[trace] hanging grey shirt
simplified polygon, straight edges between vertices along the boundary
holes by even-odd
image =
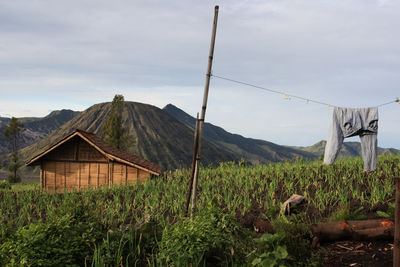
[[[335,161],[343,142],[344,138],[359,135],[361,142],[361,152],[364,163],[364,171],[368,171],[368,172],[376,170],[377,166],[377,142],[378,120],[378,107],[362,108],[356,108],[358,109],[348,108],[334,107],[331,124],[330,126],[327,143],[325,149],[324,164],[331,164]]]

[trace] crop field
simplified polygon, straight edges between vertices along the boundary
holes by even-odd
[[[191,170],[177,170],[139,184],[60,194],[41,192],[38,185],[17,185],[12,189],[0,189],[0,265],[11,266],[29,265],[36,266],[59,266],[63,265],[84,266],[192,266],[220,265],[261,266],[318,266],[319,259],[310,250],[310,234],[306,225],[322,221],[372,217],[388,213],[389,203],[394,203],[394,186],[393,177],[400,177],[400,156],[379,156],[378,171],[364,174],[362,158],[339,160],[332,166],[324,166],[321,161],[307,162],[300,161],[254,166],[249,166],[245,162],[233,163],[223,163],[216,167],[201,168],[198,193],[198,210],[194,219],[183,218],[187,185]],[[293,194],[303,195],[306,200],[296,216],[279,216],[281,204]],[[256,237],[253,225],[255,220],[271,221],[276,233]]]

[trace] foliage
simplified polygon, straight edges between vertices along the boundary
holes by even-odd
[[[6,137],[9,141],[12,148],[13,153],[14,152],[18,150],[18,141],[20,133],[23,129],[23,125],[21,124],[17,118],[13,117],[12,118],[9,124],[5,130],[3,132],[3,136]]]
[[[286,245],[285,246],[284,241],[286,234],[283,232],[272,234],[265,234],[258,238],[254,240],[257,248],[251,253],[248,256],[252,266],[258,266],[273,267],[278,266],[282,267],[285,266],[286,259],[288,258],[288,253]]]
[[[206,263],[213,265],[226,265],[232,262],[235,257],[235,253],[240,253],[241,248],[237,246],[241,230],[239,225],[235,221],[233,217],[224,213],[219,209],[213,206],[205,207],[197,216],[192,219],[186,218],[168,227],[164,230],[160,244],[159,259],[168,265],[181,266],[188,266],[192,263],[196,263],[196,265],[202,265]]]
[[[18,174],[18,169],[23,165],[20,161],[18,151],[17,153],[19,143],[20,133],[23,129],[23,125],[21,124],[17,118],[13,117],[12,118],[8,126],[4,131],[3,134],[6,138],[10,144],[12,148],[12,152],[11,157],[8,168],[9,172],[8,179],[10,183],[14,183],[22,181]]]
[[[388,207],[386,211],[382,211],[378,210],[377,213],[378,216],[385,218],[394,218],[395,214],[395,204],[393,203],[388,203]]]
[[[359,220],[366,219],[366,216],[361,214],[364,208],[362,206],[352,211],[349,204],[339,204],[336,209],[330,216],[329,222],[330,221],[340,221],[355,220]]]
[[[130,226],[126,229],[121,229],[109,230],[102,242],[97,245],[95,249],[92,264],[92,266],[129,266],[141,262],[146,262],[148,258],[151,258],[157,251],[157,242],[161,237],[161,229],[157,222],[151,221],[139,227],[134,227]]]
[[[96,221],[93,216],[88,215],[88,211],[84,205],[76,203],[77,206],[67,207],[61,208],[61,212],[52,214],[46,222],[40,221],[26,226],[20,229],[16,232],[14,237],[0,245],[0,251],[3,256],[1,262],[3,266],[18,266],[22,265],[37,266],[78,266],[82,264],[82,260],[87,256],[89,251],[100,235],[100,230],[96,225]]]
[[[21,178],[18,173],[19,168],[23,165],[22,164],[19,158],[19,155],[17,151],[16,151],[11,154],[11,157],[8,168],[9,172],[8,177],[8,181],[11,183],[16,183],[21,182]]]
[[[310,267],[316,264],[316,260],[311,250],[311,243],[312,235],[311,231],[308,226],[305,222],[304,214],[297,215],[292,215],[289,217],[281,217],[273,221],[272,223],[274,230],[278,233],[284,233],[284,237],[281,241],[283,245],[287,248],[290,256],[286,259],[285,263],[289,266],[301,266]]]
[[[168,260],[172,262],[185,256],[178,255],[179,250],[173,251],[171,244],[177,243],[180,247],[196,247],[189,255],[207,265],[220,262],[242,265],[250,264],[256,258],[244,257],[258,245],[246,240],[242,235],[252,238],[250,234],[242,233],[243,229],[234,221],[233,214],[237,219],[243,214],[252,212],[255,218],[261,218],[267,214],[270,219],[274,218],[278,207],[291,195],[295,193],[305,196],[307,200],[304,214],[272,220],[275,230],[287,233],[279,245],[285,246],[289,254],[285,259],[285,265],[291,265],[295,258],[306,267],[305,259],[312,258],[309,233],[304,223],[313,223],[327,218],[336,212],[342,204],[357,203],[364,208],[357,212],[357,216],[376,211],[377,206],[385,205],[394,200],[394,185],[391,177],[400,177],[400,156],[379,156],[378,171],[371,173],[363,173],[363,163],[361,159],[338,160],[333,166],[326,166],[318,162],[281,163],[255,166],[231,164],[222,164],[218,167],[200,168],[199,178],[198,199],[199,215],[192,220],[198,226],[191,231],[190,220],[183,217],[186,191],[190,170],[177,170],[165,176],[127,187],[113,187],[61,194],[52,194],[40,191],[39,186],[19,185],[12,185],[12,190],[0,190],[0,245],[7,253],[0,253],[4,264],[10,262],[10,257],[17,259],[16,253],[25,251],[29,240],[34,251],[39,245],[32,240],[41,237],[36,229],[40,228],[45,233],[54,233],[46,238],[59,240],[63,231],[72,231],[65,228],[65,224],[59,226],[63,230],[57,231],[54,226],[66,221],[75,232],[86,231],[83,225],[92,225],[95,241],[86,242],[81,254],[73,259],[81,265],[85,262],[99,266],[103,262],[112,265],[135,265],[139,266],[154,265]],[[4,244],[12,245],[13,252],[9,253]],[[141,224],[147,216],[151,216],[150,222]],[[31,231],[32,241],[25,235],[26,231]],[[73,233],[66,239],[68,245],[73,239]],[[203,228],[205,233],[213,232],[204,237],[199,228]],[[257,257],[265,253],[258,250]],[[308,266],[315,264],[312,259]],[[196,250],[199,243],[201,250]],[[246,258],[250,262],[243,262]]]
[[[0,189],[11,189],[11,186],[9,182],[7,181],[0,181]]]
[[[111,104],[111,110],[109,115],[102,130],[102,136],[107,143],[116,148],[121,149],[127,150],[128,142],[134,140],[131,136],[127,134],[126,129],[123,127],[122,114],[125,108],[125,104],[123,95],[115,95],[113,100]]]

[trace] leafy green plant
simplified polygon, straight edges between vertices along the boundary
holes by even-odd
[[[265,234],[261,237],[254,240],[257,248],[251,253],[247,256],[252,266],[259,266],[272,267],[279,266],[281,267],[286,266],[285,263],[289,255],[287,249],[286,245],[284,245],[285,233],[280,232],[273,234]]]
[[[388,206],[387,211],[379,211],[378,209],[377,214],[377,215],[384,218],[392,218],[394,217],[395,209],[395,204],[393,203],[389,203]]]
[[[239,246],[240,242],[239,238],[241,230],[239,225],[235,222],[232,216],[225,214],[217,208],[211,206],[204,209],[196,216],[192,219],[186,218],[169,227],[164,230],[161,241],[159,245],[159,258],[163,263],[178,266],[188,266],[193,263],[197,266],[205,263],[213,265],[225,265],[233,261],[233,257],[239,260],[241,247]]]
[[[79,266],[82,262],[90,248],[96,242],[96,236],[91,225],[84,222],[77,222],[70,216],[65,216],[46,222],[41,222],[32,224],[28,227],[24,227],[17,232],[14,240],[10,240],[4,243],[0,246],[0,250],[3,255],[8,255],[8,262],[2,262],[7,266],[21,265],[42,266],[59,266],[72,265]]]
[[[366,218],[366,216],[361,214],[360,213],[365,209],[361,206],[353,211],[352,212],[349,205],[346,205],[342,204],[344,205],[339,205],[335,211],[330,215],[330,221],[338,221],[357,220],[361,220]]]
[[[101,229],[95,220],[95,218],[88,213],[89,210],[81,203],[75,203],[74,207],[69,205],[68,209],[63,209],[58,213],[55,212],[49,215],[48,221],[40,221],[28,225],[17,230],[14,236],[0,245],[0,254],[4,256],[1,260],[3,265],[8,266],[18,266],[22,265],[39,266],[55,266],[66,265],[77,266],[81,265],[86,256],[90,256],[90,252],[92,247],[99,238],[101,234]]]
[[[11,189],[11,184],[7,181],[0,181],[0,189]]]
[[[289,253],[289,255],[286,259],[285,264],[288,266],[302,266],[307,267],[314,266],[318,265],[318,260],[311,250],[311,242],[312,234],[308,226],[305,222],[305,214],[299,214],[297,215],[292,215],[289,217],[282,217],[278,218],[272,222],[273,227],[277,234],[278,233],[284,234],[283,237],[284,237],[281,241],[281,245],[284,245]]]

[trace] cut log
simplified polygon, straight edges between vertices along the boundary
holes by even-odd
[[[376,220],[352,221],[331,222],[327,222],[318,224],[311,225],[311,230],[314,236],[318,238],[319,241],[327,241],[350,240],[364,240],[387,239],[393,239],[394,233],[394,221],[385,219],[384,220],[378,219]]]

